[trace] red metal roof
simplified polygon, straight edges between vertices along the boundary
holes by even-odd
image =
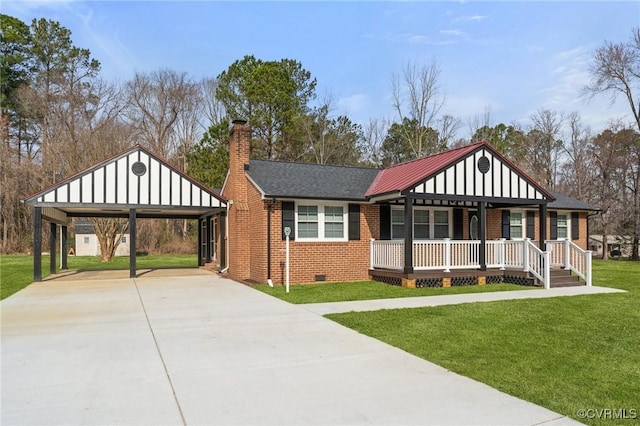
[[[480,142],[407,162],[394,165],[380,171],[364,196],[370,197],[393,192],[400,192],[413,187],[433,174],[445,168],[451,164],[463,158],[473,151],[486,144],[486,142]]]

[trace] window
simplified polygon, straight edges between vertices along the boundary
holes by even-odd
[[[429,210],[414,210],[414,239],[430,239],[429,214]]]
[[[121,243],[126,244],[127,240],[126,236],[123,236],[121,239]]]
[[[422,208],[414,208],[413,213],[413,236],[415,240],[420,239],[429,239],[434,238],[436,239],[449,238],[449,211],[445,210],[433,210]],[[391,239],[404,239],[404,209],[391,209]]]
[[[312,205],[296,204],[296,239],[301,240],[316,240],[347,241],[347,205],[334,205],[316,204]]]
[[[318,238],[318,206],[312,205],[298,205],[298,224],[297,228],[298,232],[298,238]]]
[[[445,238],[449,238],[449,211],[434,211],[434,238],[438,239]]]
[[[559,214],[557,216],[557,237],[558,239],[562,238],[564,239],[568,238],[568,220],[567,215],[563,215]]]
[[[391,235],[392,239],[400,239],[404,238],[404,210],[399,210],[393,209],[395,210],[391,210]]]
[[[478,219],[477,215],[474,214],[471,218],[469,226],[470,228],[469,234],[470,232],[470,238],[473,240],[478,240],[478,236],[479,232],[478,227],[479,229],[478,223]]]
[[[513,239],[523,239],[523,214],[520,212],[513,212],[513,210],[510,214],[509,225],[510,223],[510,237]]]
[[[344,216],[343,207],[339,206],[325,206],[324,211],[324,234],[325,238],[344,238]]]
[[[89,244],[90,241],[90,237],[86,236],[83,239],[83,243],[85,244]]]

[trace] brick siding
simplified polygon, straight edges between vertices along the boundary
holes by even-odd
[[[229,232],[227,236],[229,274],[232,278],[263,283],[267,281],[267,240],[268,236],[267,217],[271,208],[271,279],[278,284],[285,282],[285,243],[282,239],[282,205],[280,201],[263,200],[258,189],[250,183],[245,174],[245,165],[249,163],[249,128],[245,125],[234,124],[230,139],[230,172],[223,192],[229,201],[228,220]],[[290,283],[295,284],[316,282],[316,276],[324,276],[325,281],[355,281],[368,279],[370,238],[380,239],[379,205],[361,204],[360,215],[360,239],[341,242],[306,242],[290,241]],[[487,240],[502,238],[502,210],[487,209]],[[580,239],[573,241],[585,249],[587,242],[586,213],[580,213]],[[469,209],[463,209],[463,236],[469,239]],[[539,234],[538,211],[535,207],[535,236]],[[547,235],[550,231],[550,222],[547,218]]]

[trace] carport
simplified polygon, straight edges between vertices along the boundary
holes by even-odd
[[[131,278],[136,277],[136,218],[184,219],[198,219],[198,263],[201,267],[216,257],[222,269],[226,266],[226,202],[222,196],[191,178],[140,145],[130,149],[59,182],[24,200],[26,204],[34,206],[33,232],[34,282],[42,281],[42,231],[43,221],[50,222],[50,273],[56,273],[57,229],[60,225],[61,251],[61,269],[67,269],[67,230],[72,217],[128,218],[130,237],[129,269]]]

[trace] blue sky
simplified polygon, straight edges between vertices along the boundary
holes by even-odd
[[[163,68],[186,72],[194,78],[215,77],[234,61],[250,53],[263,60],[296,59],[317,79],[319,96],[329,92],[338,101],[339,111],[362,123],[371,118],[392,118],[390,75],[400,72],[408,60],[420,65],[436,60],[441,69],[440,83],[446,95],[445,113],[458,117],[464,122],[459,137],[469,137],[469,123],[490,109],[492,124],[517,122],[527,126],[531,115],[543,107],[567,114],[576,110],[595,132],[600,132],[611,118],[631,119],[628,106],[622,98],[612,106],[608,96],[600,96],[588,102],[580,96],[580,89],[589,81],[588,69],[594,50],[606,41],[629,41],[632,28],[640,26],[640,2],[523,2],[487,2],[481,1],[441,2],[327,2],[109,1],[27,1],[3,0],[0,11],[29,23],[31,19],[43,17],[56,20],[71,30],[74,43],[91,51],[101,63],[105,79],[124,81],[137,72],[147,72]]]

